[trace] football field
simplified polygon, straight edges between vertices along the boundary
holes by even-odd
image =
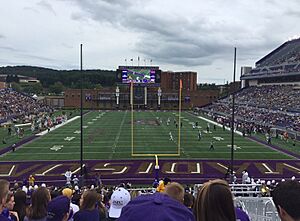
[[[209,131],[207,131],[208,122],[188,112],[164,111],[92,111],[85,115],[83,121],[83,148],[85,160],[100,159],[114,160],[115,159],[153,159],[155,154],[165,159],[230,159],[231,143],[231,132],[218,126],[214,129],[213,124],[209,123]],[[80,160],[80,117],[75,117],[71,121],[44,134],[20,147],[14,152],[8,152],[0,157],[0,161],[25,161],[48,160]],[[259,143],[235,134],[235,146],[234,155],[235,159],[242,159],[246,160],[255,159],[293,159],[292,156],[288,155]],[[199,139],[199,130],[201,133],[201,139]],[[214,149],[210,148],[212,142]],[[182,127],[179,126],[182,121]]]

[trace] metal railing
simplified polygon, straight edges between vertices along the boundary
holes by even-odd
[[[251,221],[280,221],[280,219],[278,215],[277,210],[272,200],[272,198],[268,197],[237,197],[236,196],[235,201],[236,206],[242,208],[249,216]]]

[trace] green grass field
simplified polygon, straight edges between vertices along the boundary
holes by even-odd
[[[149,111],[133,112],[133,123],[131,119],[132,115],[131,111],[97,111],[86,114],[84,118],[84,159],[126,159],[153,158],[152,154],[166,155],[167,158],[195,159],[230,159],[231,131],[225,131],[219,126],[214,132],[212,123],[210,126],[211,133],[206,133],[207,122],[187,112],[181,112],[181,120],[183,124],[180,135],[180,156],[175,156],[178,152],[178,138],[179,132],[174,123],[174,118],[178,123],[178,112],[165,112]],[[76,160],[80,159],[80,118],[77,119],[54,130],[17,149],[14,153],[10,152],[0,157],[1,161],[43,160]],[[235,159],[293,159],[289,156],[277,151],[238,135],[235,135],[235,142],[236,146],[235,155]],[[202,132],[202,139],[198,141],[198,129],[193,129],[191,124],[197,121],[199,124],[199,128]],[[213,139],[215,150],[209,150],[210,144]],[[170,140],[169,132],[171,132],[174,140]],[[132,147],[132,127],[133,129],[133,150]],[[299,152],[299,144],[295,148]],[[168,117],[171,124],[167,125]],[[138,156],[139,157],[132,156],[132,152]]]

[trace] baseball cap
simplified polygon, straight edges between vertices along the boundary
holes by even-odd
[[[69,197],[67,198],[71,198],[73,194],[73,191],[69,188],[65,188],[64,190],[63,188],[62,195]]]
[[[70,200],[68,197],[64,196],[58,196],[49,202],[48,207],[47,217],[47,221],[61,221],[65,214],[69,212],[70,208]]]
[[[109,211],[109,217],[114,218],[119,218],[123,207],[127,205],[130,200],[130,193],[125,189],[121,187],[114,191],[111,197],[111,205]]]
[[[128,221],[135,220],[152,221],[157,220],[172,221],[176,220],[177,221],[195,221],[195,218],[192,212],[185,206],[181,203],[162,193],[157,192],[153,194],[142,195],[132,200],[122,209],[122,213],[118,219],[118,221]]]

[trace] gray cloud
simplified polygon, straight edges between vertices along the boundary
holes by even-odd
[[[80,1],[78,2],[84,11],[94,20],[100,22],[110,23],[124,30],[129,29],[143,35],[135,45],[136,51],[154,59],[157,61],[162,61],[168,63],[173,63],[185,65],[198,65],[212,63],[207,58],[221,49],[219,44],[210,41],[208,37],[206,41],[204,41],[204,37],[198,37],[194,30],[198,30],[198,33],[202,31],[203,33],[209,31],[201,25],[201,21],[197,22],[197,25],[186,20],[180,17],[175,17],[169,18],[135,10],[130,8],[132,6],[129,1],[106,1],[102,0],[95,4],[91,1]],[[74,14],[72,19],[77,19],[80,17]],[[222,48],[223,52],[229,46],[225,45]],[[158,49],[157,45],[161,45]]]
[[[300,16],[298,0],[289,0],[288,4],[281,0],[258,0],[246,1],[234,0],[230,1],[218,0],[207,1],[203,0],[189,0],[185,1],[165,0],[51,0],[18,1],[12,0],[6,3],[12,9],[14,14],[13,19],[7,20],[6,29],[0,36],[2,59],[22,62],[36,65],[74,67],[78,68],[76,63],[78,59],[75,55],[78,51],[78,42],[83,42],[86,47],[86,67],[93,68],[114,68],[125,59],[140,56],[141,61],[152,59],[155,64],[160,65],[162,69],[186,69],[199,71],[202,80],[204,75],[226,78],[227,74],[232,72],[233,47],[237,47],[239,64],[253,65],[260,58],[273,50],[291,37],[299,34],[298,24]],[[4,19],[10,16],[11,10],[3,10],[1,14]],[[52,14],[56,15],[48,19]]]
[[[24,7],[23,9],[27,11],[31,11],[38,14],[40,13],[38,10],[32,7]]]
[[[60,61],[60,60],[52,58],[40,56],[35,55],[27,53],[21,53],[17,55],[20,57],[22,57],[28,59],[28,58],[30,59],[31,58],[35,60],[50,62],[59,63]]]
[[[297,10],[297,8],[293,8],[295,9],[290,9],[284,12],[284,16],[293,16],[299,18],[300,18],[300,9]]]
[[[1,50],[4,51],[17,52],[21,52],[21,50],[11,47],[7,46],[0,46],[0,52]]]
[[[248,50],[244,54],[244,59],[251,58],[259,51],[264,51],[271,46],[278,44],[282,39],[270,39],[269,34],[265,34],[265,30],[251,34],[251,30],[243,23],[220,20],[218,22],[210,20],[204,17],[198,17],[191,20],[175,14],[174,15],[156,14],[141,9],[141,0],[132,5],[130,1],[102,0],[96,2],[91,0],[77,0],[78,5],[80,6],[85,16],[89,16],[89,18],[101,23],[108,23],[112,24],[118,28],[125,30],[133,31],[139,34],[139,38],[135,45],[135,51],[155,60],[172,64],[178,64],[188,66],[209,65],[216,59],[221,59],[226,60],[231,59],[232,51],[234,46],[238,46],[242,50]],[[72,19],[80,19],[84,15],[73,14]],[[268,4],[275,3],[271,0],[265,0]],[[272,19],[266,18],[266,22]]]
[[[61,45],[66,48],[69,49],[71,49],[75,47],[66,43],[62,43]]]
[[[49,11],[55,15],[56,15],[56,13],[51,4],[50,4],[45,0],[43,0],[39,2],[38,1],[37,5],[44,9],[45,9]]]

